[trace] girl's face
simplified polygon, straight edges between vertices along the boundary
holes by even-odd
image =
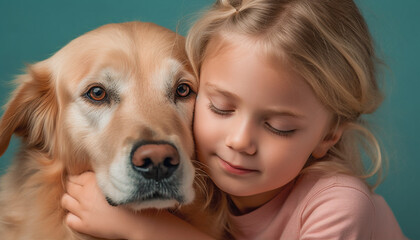
[[[260,205],[273,197],[285,185],[297,176],[311,154],[318,156],[324,155],[330,146],[332,141],[328,137],[331,115],[320,102],[304,79],[287,64],[278,60],[271,59],[259,53],[258,48],[253,48],[245,44],[229,44],[221,48],[216,48],[216,44],[210,44],[208,50],[212,55],[207,57],[202,65],[199,91],[196,103],[194,129],[197,151],[199,160],[208,167],[208,173],[216,185],[231,196],[237,206],[241,199],[252,197]]]

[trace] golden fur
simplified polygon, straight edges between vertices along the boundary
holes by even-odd
[[[166,29],[150,23],[131,22],[127,23],[105,25],[74,40],[50,58],[29,66],[26,73],[18,78],[19,85],[9,102],[0,123],[0,154],[4,153],[13,134],[20,137],[22,144],[20,150],[6,174],[0,179],[0,235],[2,239],[90,239],[90,237],[73,232],[62,222],[66,212],[60,207],[60,199],[65,191],[64,182],[67,174],[79,174],[90,169],[96,172],[98,184],[106,196],[114,203],[123,204],[135,210],[150,207],[166,208],[178,206],[179,202],[172,200],[152,200],[145,203],[135,199],[129,199],[129,190],[113,185],[119,181],[131,183],[133,173],[127,165],[130,150],[138,141],[167,141],[174,145],[179,152],[182,175],[178,177],[180,195],[185,204],[191,202],[194,196],[193,184],[194,170],[191,159],[194,155],[193,140],[191,129],[195,94],[185,98],[176,97],[176,89],[179,84],[186,83],[195,91],[197,82],[193,75],[184,50],[184,38]],[[102,86],[107,90],[110,98],[108,102],[97,104],[86,98],[86,91],[95,84]],[[198,217],[197,210],[193,217]]]

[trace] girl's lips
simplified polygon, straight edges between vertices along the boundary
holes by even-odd
[[[257,170],[247,169],[237,166],[231,164],[227,162],[221,158],[219,156],[220,164],[223,169],[229,173],[237,175],[242,175],[251,173],[256,172],[257,172]]]

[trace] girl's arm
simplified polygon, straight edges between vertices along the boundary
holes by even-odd
[[[96,183],[96,178],[93,172],[87,172],[77,176],[71,176],[67,182],[67,193],[62,196],[62,206],[69,211],[65,220],[69,227],[76,231],[97,237],[111,239],[131,239],[135,240],[144,239],[211,239],[211,237],[204,234],[190,224],[165,210],[156,210],[152,209],[139,212],[135,212],[123,207],[114,207],[108,204]]]

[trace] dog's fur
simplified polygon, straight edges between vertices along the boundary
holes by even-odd
[[[96,174],[98,184],[110,203],[124,206],[137,210],[150,207],[169,208],[192,202],[194,195],[193,185],[194,169],[191,159],[194,154],[192,127],[194,93],[186,97],[177,96],[177,86],[186,82],[194,92],[198,83],[193,75],[184,50],[184,38],[171,31],[150,23],[131,22],[105,25],[74,40],[48,59],[29,66],[26,74],[18,77],[19,85],[8,103],[0,124],[0,155],[4,153],[13,134],[22,138],[22,147],[8,171],[0,180],[0,239],[89,239],[90,237],[73,232],[63,222],[65,212],[60,205],[60,199],[65,191],[64,182],[67,174],[78,174],[92,169]],[[166,142],[176,147],[180,157],[179,167],[171,178],[159,182],[142,178],[130,165],[133,146],[144,141]],[[86,96],[91,86],[100,86],[107,91],[107,100],[97,103]],[[159,192],[169,192],[167,198],[153,197]]]

